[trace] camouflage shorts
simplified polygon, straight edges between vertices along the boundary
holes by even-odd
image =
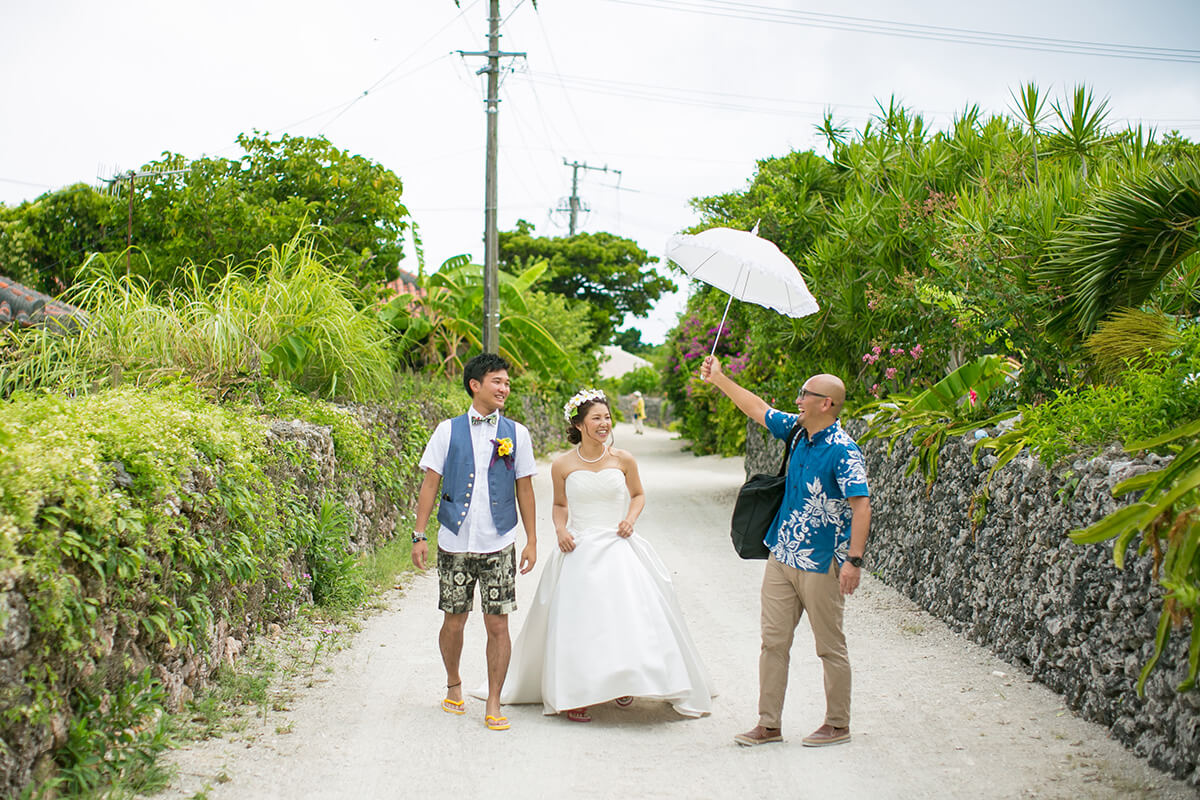
[[[493,553],[451,553],[439,549],[438,555],[439,591],[439,609],[448,613],[456,614],[467,613],[473,609],[474,588],[477,582],[480,586],[481,610],[484,614],[504,615],[516,611],[516,568],[515,545],[510,545],[504,549]]]

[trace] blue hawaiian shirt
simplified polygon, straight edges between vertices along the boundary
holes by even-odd
[[[810,438],[803,427],[798,433],[789,462],[783,503],[764,542],[779,562],[803,571],[823,573],[828,571],[833,557],[841,566],[848,553],[852,512],[846,498],[869,495],[865,461],[857,445],[836,421]],[[769,408],[765,416],[766,427],[778,439],[785,440],[798,419],[796,415]]]

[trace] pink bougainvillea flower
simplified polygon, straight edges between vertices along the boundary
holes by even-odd
[[[897,369],[893,367],[890,367],[885,370],[885,377],[888,381],[896,377]]]
[[[973,389],[969,389],[968,394],[969,400],[971,405],[974,406],[977,400],[978,396],[977,392]]]

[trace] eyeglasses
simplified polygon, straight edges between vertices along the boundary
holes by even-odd
[[[826,399],[830,399],[830,395],[814,392],[803,387],[800,391],[798,399],[803,399],[809,396],[813,396]]]

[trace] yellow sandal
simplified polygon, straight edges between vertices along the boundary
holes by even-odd
[[[510,723],[506,716],[501,716],[485,715],[485,725],[489,730],[498,731],[510,730]]]
[[[466,713],[465,706],[465,701],[458,701],[452,700],[447,697],[443,699],[441,706],[445,712],[457,715],[461,715]],[[461,685],[461,681],[453,685],[448,685],[446,689],[454,688]]]

